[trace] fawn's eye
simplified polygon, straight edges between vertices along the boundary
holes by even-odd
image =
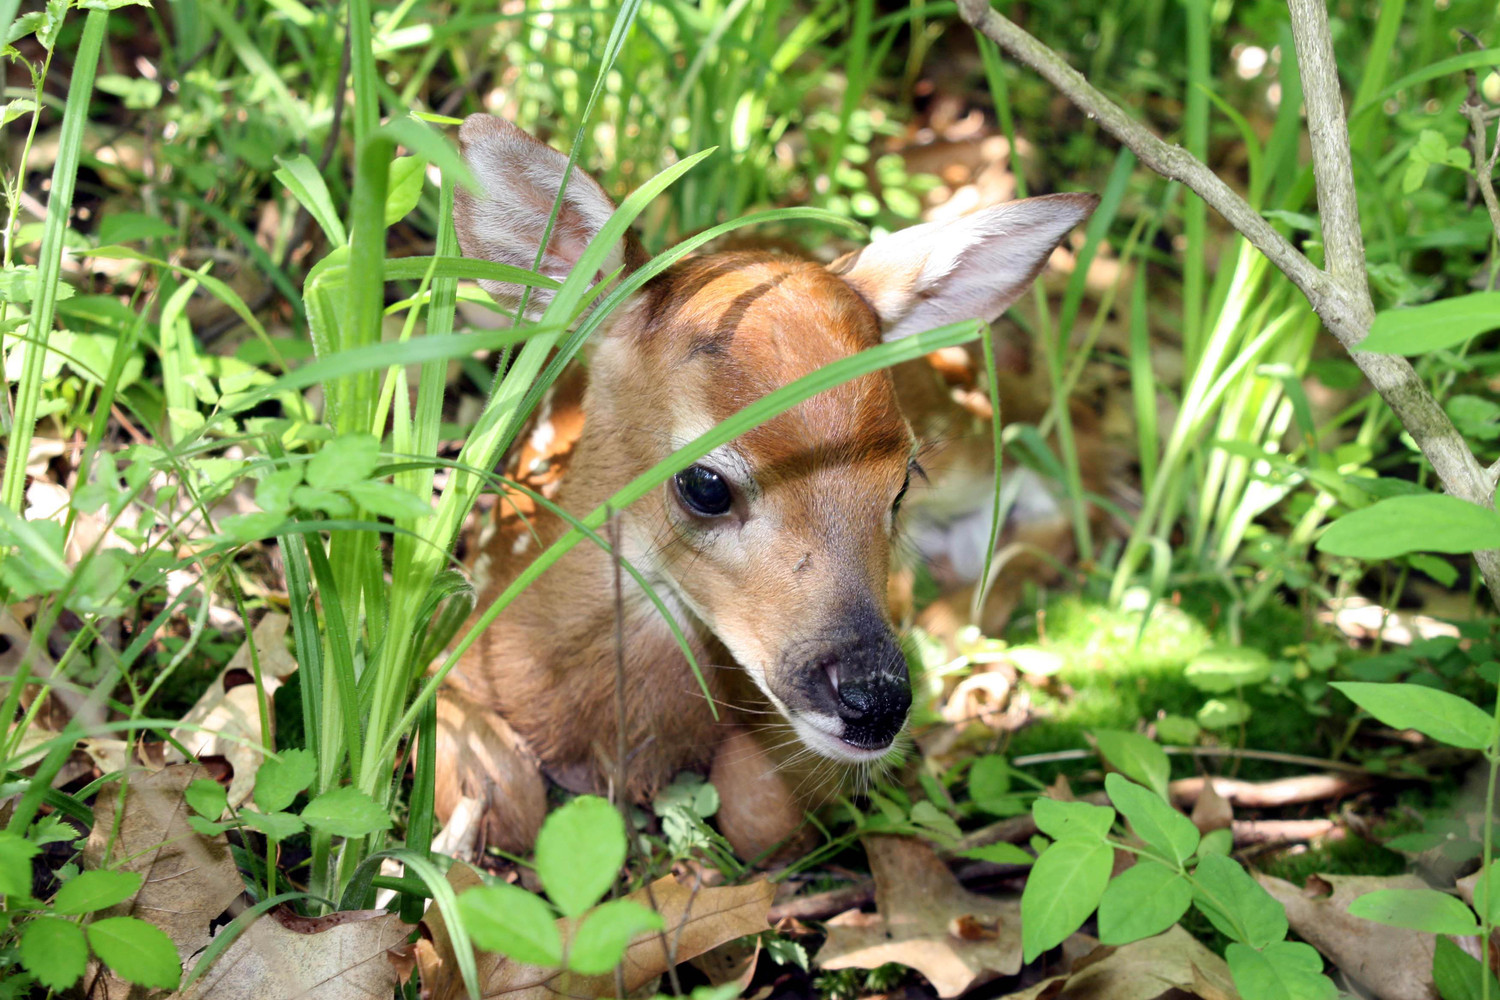
[[[726,480],[714,471],[702,465],[693,465],[678,473],[674,478],[678,494],[682,501],[691,511],[704,516],[719,516],[729,511],[732,504],[732,493]]]

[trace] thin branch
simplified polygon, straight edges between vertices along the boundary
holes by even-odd
[[[1421,449],[1447,493],[1493,509],[1493,481],[1405,357],[1357,351],[1373,320],[1374,312],[1364,271],[1364,258],[1342,100],[1329,37],[1324,0],[1290,0],[1289,4],[1308,116],[1328,272],[1315,266],[1208,167],[1179,146],[1167,144],[1094,87],[1056,53],[988,6],[988,0],[957,0],[961,17],[1018,61],[1036,71],[1158,174],[1184,184],[1212,207],[1292,281]],[[1496,605],[1500,607],[1500,549],[1473,553]]]

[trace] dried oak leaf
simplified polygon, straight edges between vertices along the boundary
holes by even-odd
[[[247,800],[253,791],[255,775],[264,756],[258,748],[264,741],[251,657],[252,643],[259,663],[269,712],[271,696],[298,666],[286,647],[287,615],[267,614],[182,721],[184,726],[173,731],[173,737],[196,756],[224,755],[235,771],[228,789],[228,803],[235,808]],[[169,759],[182,760],[180,752]]]
[[[1381,889],[1413,889],[1430,888],[1414,874],[1390,877],[1317,875],[1309,879],[1306,890],[1281,879],[1255,873],[1255,877],[1268,892],[1284,905],[1291,928],[1365,990],[1381,1000],[1437,1000],[1431,974],[1436,935],[1388,926],[1348,914],[1348,906],[1356,897]]]
[[[273,997],[288,1000],[358,1000],[391,997],[407,957],[404,945],[414,926],[383,910],[342,911],[320,918],[303,918],[279,907],[253,921],[210,966],[206,973],[173,1000],[260,1000]]]
[[[764,879],[742,886],[702,887],[668,874],[652,883],[650,894],[643,888],[625,897],[647,907],[654,903],[665,922],[665,934],[650,932],[637,937],[627,949],[622,965],[625,990],[631,993],[663,976],[672,961],[686,962],[726,942],[768,929],[767,915],[775,892],[773,885]],[[481,997],[514,1000],[581,1000],[618,995],[613,974],[587,976],[514,962],[500,955],[481,953],[476,955]],[[430,908],[422,923],[431,938],[418,941],[416,954],[426,1000],[457,1000],[466,994],[444,921],[435,908]],[[448,873],[449,882],[458,894],[482,883],[477,873],[466,864],[455,864]],[[566,950],[579,919],[560,919],[557,924]]]
[[[1068,973],[1048,979],[1020,992],[1007,995],[999,1000],[1051,1000],[1065,997],[1069,1000],[1153,1000],[1168,996],[1182,997],[1195,996],[1208,1000],[1238,1000],[1226,962],[1177,925],[1163,934],[1119,947],[1100,946],[1075,961]]]
[[[143,874],[143,885],[134,897],[97,915],[101,917],[132,915],[157,926],[169,936],[183,961],[204,948],[210,940],[210,925],[242,892],[243,884],[224,837],[206,838],[191,830],[183,792],[192,781],[211,776],[209,770],[196,765],[175,765],[156,772],[132,771],[126,778],[123,812],[117,814],[120,789],[107,784],[94,803],[95,821],[84,851],[85,868],[99,868],[112,859],[125,859],[117,869]],[[129,995],[129,987],[101,969],[90,996],[115,998]]]
[[[827,922],[828,939],[816,957],[817,964],[824,969],[873,968],[893,962],[921,971],[942,997],[955,997],[981,981],[1019,971],[1022,959],[1019,900],[984,897],[965,890],[928,843],[913,837],[873,836],[863,838],[876,886],[876,914],[850,910]]]

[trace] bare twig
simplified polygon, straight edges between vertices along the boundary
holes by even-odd
[[[1341,92],[1331,47],[1324,0],[1290,0],[1289,6],[1304,93],[1322,223],[1327,270],[1320,269],[1296,249],[1209,168],[1179,146],[1166,143],[1091,85],[1056,53],[989,7],[989,0],[957,0],[961,17],[1018,61],[1035,70],[1157,173],[1182,183],[1201,197],[1295,284],[1328,329],[1337,338],[1428,459],[1447,493],[1492,509],[1494,483],[1405,357],[1356,350],[1369,331],[1374,314],[1364,270],[1364,257]],[[1494,602],[1500,607],[1500,549],[1474,552]]]

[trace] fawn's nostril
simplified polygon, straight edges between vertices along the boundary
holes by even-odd
[[[841,717],[848,719],[859,719],[876,707],[876,698],[866,683],[851,683],[843,686],[835,685],[835,690],[839,697]]]

